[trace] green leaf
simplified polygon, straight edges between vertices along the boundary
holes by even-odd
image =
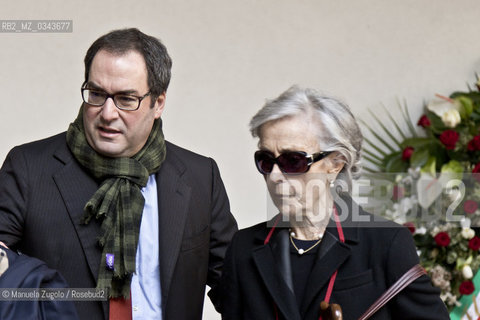
[[[446,164],[443,165],[441,171],[443,173],[463,173],[464,169],[460,162],[459,162],[455,160],[451,160]]]
[[[480,120],[480,113],[473,112],[470,116],[471,119],[476,121]]]
[[[480,101],[480,92],[476,91],[471,91],[473,92],[455,92],[450,95],[450,98],[454,99],[459,97],[462,96],[469,97],[467,98],[471,99],[474,104],[478,104]]]
[[[438,140],[434,140],[432,144],[428,146],[428,150],[429,150],[431,156],[436,158],[436,170],[440,170],[441,165],[445,163],[447,161],[448,157],[447,152],[444,146]]]
[[[378,161],[382,161],[383,159],[383,157],[381,157],[375,154],[369,150],[367,149],[365,149],[363,150],[364,154],[365,154],[369,156]]]
[[[362,120],[360,120],[367,128],[378,141],[379,141],[392,152],[396,151],[391,145],[378,134],[367,124]],[[372,145],[373,147],[373,144]]]
[[[410,131],[410,133],[413,137],[417,137],[417,133],[410,117],[406,101],[404,98],[404,103],[403,108],[402,110],[402,105],[400,101],[397,99],[400,107],[403,112],[402,111],[402,115]]]
[[[429,159],[429,150],[424,148],[420,149],[416,149],[412,155],[410,159],[410,163],[413,168],[421,167],[425,165]]]
[[[374,159],[368,156],[364,156],[364,159],[368,161],[369,163],[374,165],[380,168],[380,169],[384,167],[383,166],[382,162]]]
[[[413,147],[416,150],[429,147],[432,143],[436,143],[434,138],[426,137],[417,137],[415,138],[411,138],[404,140],[401,144],[402,149],[403,149],[409,146]]]
[[[385,156],[387,155],[387,153],[381,149],[375,144],[371,142],[368,138],[364,138],[364,140],[367,144],[378,152],[382,155]]]
[[[392,176],[383,172],[376,171],[365,175],[366,178],[368,178],[372,180],[391,180],[388,178]]]
[[[375,119],[379,126],[383,129],[384,133],[388,135],[393,142],[398,146],[400,146],[400,143],[391,132],[391,130],[387,129],[383,123],[383,122],[379,120],[377,116],[370,110],[368,110],[368,111],[373,118]]]
[[[436,175],[436,157],[432,156],[431,155],[428,159],[427,163],[421,168],[421,172],[430,174],[431,176],[435,177]]]
[[[427,115],[430,120],[431,124],[430,129],[433,132],[437,134],[439,134],[445,130],[448,129],[443,122],[440,117],[438,117],[435,113],[428,111],[428,113]]]
[[[415,242],[417,245],[417,247],[426,247],[433,244],[433,239],[431,235],[427,234],[415,234],[414,237]]]
[[[391,114],[383,104],[382,105],[382,106],[386,113],[389,118],[395,127],[398,133],[401,135],[402,139],[406,139],[407,137],[405,133],[400,129],[400,127]]]
[[[384,158],[384,164],[386,172],[398,173],[399,172],[404,172],[409,168],[408,163],[402,160],[402,152],[399,151],[391,154]]]
[[[367,171],[369,173],[374,173],[378,172],[378,170],[372,169],[368,167],[364,167],[366,166],[362,167],[362,170]]]
[[[442,166],[441,171],[442,175],[446,175],[451,180],[456,180],[460,181],[463,177],[464,168],[463,167],[460,162],[459,162],[455,160],[452,160]]]
[[[473,101],[469,98],[465,96],[460,96],[456,98],[460,103],[461,105],[459,112],[462,119],[468,119],[470,115],[473,111]]]

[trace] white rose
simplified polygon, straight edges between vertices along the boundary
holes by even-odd
[[[468,228],[466,229],[470,228],[471,224],[471,220],[470,218],[462,217],[461,221],[460,222],[462,228]]]
[[[461,234],[463,238],[468,240],[472,239],[475,235],[475,231],[473,229],[469,228],[463,228]]]
[[[442,114],[441,118],[443,122],[447,127],[452,128],[456,127],[461,121],[460,114],[458,110],[454,109],[451,109]]]
[[[466,279],[471,279],[473,276],[473,272],[470,266],[469,265],[465,265],[462,269],[462,274],[465,280]]]
[[[411,201],[407,198],[403,198],[405,199],[402,199],[399,206],[399,210],[403,217],[408,211],[409,211],[412,206]]]
[[[423,227],[420,227],[415,230],[415,234],[425,235],[427,231],[427,229],[426,228],[422,226]]]

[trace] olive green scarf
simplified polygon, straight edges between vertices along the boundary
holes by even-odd
[[[135,262],[141,219],[145,201],[140,189],[146,186],[150,174],[157,172],[166,156],[166,147],[162,129],[161,119],[155,120],[152,130],[144,147],[131,158],[110,158],[101,155],[91,148],[86,139],[83,121],[83,106],[75,121],[71,123],[67,132],[67,144],[73,154],[80,164],[89,171],[96,180],[100,181],[100,187],[84,207],[84,223],[88,224],[93,217],[101,221],[102,234],[99,239],[99,243],[103,250],[96,288],[108,288],[110,297],[129,297],[131,277],[135,270]],[[114,270],[109,270],[106,266],[106,254],[114,254]]]

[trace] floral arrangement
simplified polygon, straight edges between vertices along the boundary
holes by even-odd
[[[385,216],[408,227],[413,234],[422,266],[427,270],[432,279],[433,285],[441,289],[441,297],[450,310],[459,305],[459,297],[473,293],[475,289],[472,279],[480,267],[480,82],[477,75],[477,82],[474,89],[470,88],[465,92],[454,92],[449,96],[437,95],[424,106],[424,114],[415,123],[411,119],[406,105],[401,106],[401,112],[408,129],[402,129],[392,115],[386,111],[396,133],[370,112],[382,130],[374,130],[368,123],[362,122],[375,138],[365,140],[367,144],[364,157],[370,165],[366,168],[367,176],[388,183],[375,183],[369,194],[387,200],[376,204],[376,209]]]

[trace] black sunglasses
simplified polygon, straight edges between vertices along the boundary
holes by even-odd
[[[312,164],[321,160],[333,152],[334,151],[324,152],[320,152],[309,155],[305,152],[299,151],[290,151],[282,153],[276,159],[272,152],[264,150],[258,150],[254,155],[256,167],[261,174],[271,174],[273,167],[276,163],[281,171],[282,172],[288,174],[299,174],[307,172]]]

